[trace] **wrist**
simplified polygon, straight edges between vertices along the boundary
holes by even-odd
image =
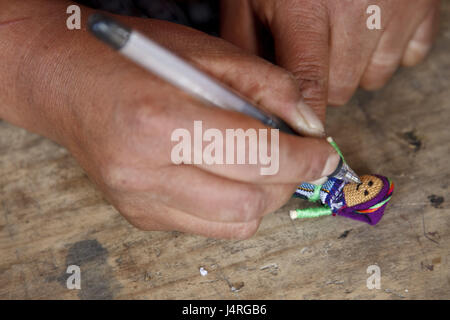
[[[70,138],[74,117],[71,111],[73,100],[70,95],[77,90],[71,87],[70,75],[76,71],[70,69],[71,42],[79,36],[79,32],[67,30],[65,21],[67,17],[66,9],[70,2],[58,2],[44,0],[34,1],[27,5],[23,3],[19,4],[19,8],[1,4],[0,23],[5,22],[0,30],[2,59],[0,63],[0,95],[3,99],[0,103],[0,117],[13,124],[47,137],[61,144],[66,145],[66,140]]]

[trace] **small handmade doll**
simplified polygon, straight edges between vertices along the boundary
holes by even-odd
[[[377,224],[383,216],[385,208],[392,195],[394,186],[392,182],[387,178],[379,175],[365,175],[360,177],[361,184],[355,183],[346,183],[342,180],[331,178],[324,184],[320,186],[307,183],[300,184],[297,189],[294,196],[322,203],[323,207],[319,208],[298,209],[290,212],[292,219],[315,217],[326,215],[338,215],[365,222],[371,225]]]
[[[331,177],[322,185],[316,185],[308,183],[303,183],[298,186],[294,196],[306,199],[313,202],[319,202],[324,206],[316,208],[299,209],[291,211],[290,215],[292,219],[317,217],[326,215],[341,216],[365,222],[371,225],[377,224],[383,216],[385,208],[391,197],[393,192],[394,186],[390,179],[379,175],[365,175],[360,177],[361,183],[346,183],[345,181]],[[330,141],[342,158],[342,154],[332,140]]]

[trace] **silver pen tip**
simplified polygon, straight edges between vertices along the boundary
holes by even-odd
[[[350,181],[355,183],[360,184],[362,183],[358,176],[350,176],[352,177],[348,177]]]
[[[361,181],[356,173],[347,165],[346,164],[345,180],[348,182],[352,182],[360,184],[361,182]]]
[[[342,162],[339,169],[337,173],[333,174],[332,176],[336,178],[344,181],[348,183],[356,183],[360,184],[362,182],[361,181],[356,173],[343,161]]]
[[[344,165],[346,166],[343,166],[343,170],[345,167],[344,180],[346,180],[348,182],[361,183],[361,181],[356,173],[348,165]]]

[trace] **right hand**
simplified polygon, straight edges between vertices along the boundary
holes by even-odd
[[[52,35],[38,43],[17,80],[21,87],[32,87],[33,99],[22,102],[22,109],[32,101],[31,109],[39,110],[40,119],[25,119],[12,117],[16,123],[53,139],[67,147],[109,200],[130,223],[143,230],[175,230],[220,238],[248,238],[255,233],[263,216],[281,207],[291,196],[299,182],[315,180],[331,173],[337,165],[339,157],[324,139],[302,138],[280,133],[280,162],[278,175],[260,176],[260,165],[174,165],[171,161],[171,133],[179,127],[192,131],[194,120],[202,120],[204,129],[217,128],[224,133],[226,128],[265,128],[260,123],[241,114],[208,107],[135,65],[111,50],[84,31],[56,30],[49,22],[41,35]],[[305,106],[301,101],[301,96],[294,78],[284,70],[246,53],[222,40],[185,27],[165,22],[130,18],[121,18],[127,24],[139,30],[240,92],[258,106],[276,114],[296,128],[305,124]],[[65,39],[64,45],[54,46],[54,38]],[[315,119],[316,133],[321,130]],[[307,113],[308,119],[313,119],[312,113]]]

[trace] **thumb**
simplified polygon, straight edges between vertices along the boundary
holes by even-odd
[[[273,35],[275,44],[277,62],[283,67],[293,73],[299,84],[305,102],[324,120],[326,111],[328,90],[329,60],[329,34],[328,11],[321,1],[301,1],[280,1],[273,15],[269,25]]]
[[[323,123],[314,111],[303,101],[301,93],[298,88],[298,83],[289,72],[262,59],[255,56],[239,54],[221,60],[221,63],[216,64],[207,69],[223,82],[233,88],[259,108],[277,116],[281,118],[297,131],[305,136],[316,137],[324,137],[325,133]]]

